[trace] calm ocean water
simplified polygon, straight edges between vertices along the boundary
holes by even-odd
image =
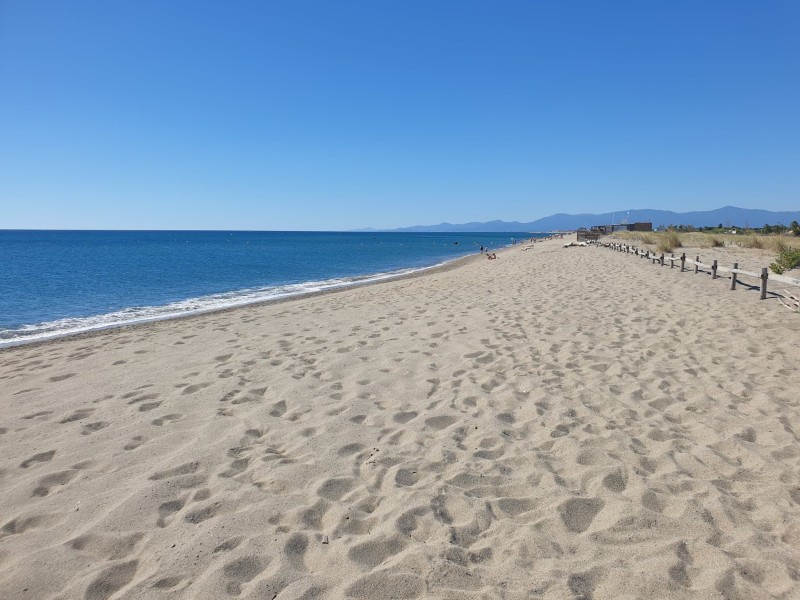
[[[384,278],[428,267],[479,251],[480,244],[497,249],[523,237],[520,233],[347,233],[299,232],[21,231],[0,231],[0,345],[226,307]]]

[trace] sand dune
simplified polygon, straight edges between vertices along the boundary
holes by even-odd
[[[503,251],[496,261],[469,260],[456,269],[279,304],[258,306],[0,351],[0,598],[507,598],[799,598],[800,587],[800,318],[747,288],[730,292],[725,281],[664,268],[601,248],[565,248],[557,241]]]

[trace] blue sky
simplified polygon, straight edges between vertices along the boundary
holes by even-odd
[[[246,2],[1,0],[0,5],[0,228],[235,229],[345,229],[501,219],[528,221],[557,212],[602,212],[632,208],[703,210],[726,205],[796,211],[800,203],[800,2],[598,1],[324,1]]]

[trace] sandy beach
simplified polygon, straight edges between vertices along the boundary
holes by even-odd
[[[558,240],[505,249],[491,262],[477,256],[450,269],[319,296],[131,327],[0,351],[0,599],[199,598],[342,598],[787,599],[800,597],[800,317],[744,286],[730,292],[728,282],[660,266],[603,248],[565,248]]]

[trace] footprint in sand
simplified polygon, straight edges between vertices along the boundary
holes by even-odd
[[[198,524],[204,521],[215,517],[221,508],[221,503],[218,502],[211,505],[189,513],[185,517],[185,521],[192,524]]]
[[[208,499],[212,496],[212,491],[208,488],[203,488],[196,491],[192,499],[192,502],[200,502],[204,501]]]
[[[53,411],[40,411],[26,416],[22,418],[28,420],[32,419],[47,416],[53,413],[51,412]],[[61,421],[63,422],[61,423],[65,422],[67,421]]]
[[[404,487],[414,486],[419,480],[420,476],[416,470],[402,468],[397,471],[395,478],[395,482],[397,486]]]
[[[366,569],[373,569],[379,565],[388,558],[402,551],[405,547],[405,541],[397,535],[388,538],[372,540],[352,546],[348,552],[348,558],[362,567]]]
[[[193,462],[185,463],[174,468],[162,471],[159,471],[150,476],[149,480],[161,480],[179,476],[193,474],[197,472],[200,467],[200,462]]]
[[[219,474],[219,477],[227,478],[231,478],[236,476],[242,473],[247,469],[250,459],[249,457],[245,457],[237,459],[231,462],[228,469]]]
[[[87,588],[84,598],[87,600],[106,600],[123,588],[133,580],[138,568],[138,561],[135,560],[113,566],[103,571]]]
[[[27,468],[36,463],[40,463],[49,462],[54,456],[57,450],[52,450],[37,454],[27,459],[20,464],[20,468]]]
[[[353,443],[345,445],[338,450],[338,454],[341,456],[348,456],[354,454],[363,450],[364,446],[358,443]]]
[[[181,419],[182,414],[168,414],[163,416],[152,421],[152,424],[156,426],[162,426],[167,423]]]
[[[308,540],[307,536],[301,533],[294,533],[287,541],[284,547],[284,552],[288,563],[293,569],[303,571],[307,569],[304,561],[304,557],[308,547]]]
[[[107,427],[112,423],[103,421],[99,421],[97,422],[91,423],[84,426],[82,430],[82,435],[89,435]]]
[[[133,398],[127,403],[130,405],[137,403],[142,402],[149,400],[153,400],[159,397],[159,394],[154,393],[146,394],[141,394],[138,390],[133,392],[129,392],[122,396],[123,399]]]
[[[239,546],[244,540],[244,537],[240,536],[231,538],[220,544],[213,549],[212,554],[216,554],[233,550]]]
[[[34,497],[43,497],[49,495],[52,488],[65,485],[77,476],[77,470],[67,470],[47,475],[39,480],[37,487],[33,490],[32,495]]]
[[[355,487],[355,480],[348,478],[332,478],[324,482],[317,491],[317,493],[320,497],[335,501],[339,500]]]
[[[146,439],[142,436],[134,436],[123,448],[124,450],[129,451],[134,450],[138,448],[145,443]]]
[[[51,377],[50,376],[49,381],[53,382],[57,382],[62,381],[75,376],[77,374],[75,373],[68,373],[70,374],[65,374]]]
[[[133,552],[140,541],[144,538],[144,534],[139,532],[126,535],[100,534],[86,533],[67,542],[68,547],[78,552],[103,560],[118,560],[126,558]]]
[[[5,523],[0,530],[0,539],[9,536],[22,534],[27,531],[52,526],[57,524],[63,521],[64,517],[55,514],[49,515],[37,515],[39,514],[26,517],[17,517]]]
[[[160,579],[153,584],[153,588],[160,589],[171,589],[175,587],[182,581],[183,581],[183,577],[179,576],[169,576]]]
[[[213,382],[203,382],[205,383],[194,384],[186,386],[183,390],[182,394],[191,394],[210,386]]]
[[[225,564],[223,568],[223,574],[228,580],[226,587],[226,592],[230,595],[239,595],[241,592],[242,585],[252,580],[264,570],[270,562],[268,558],[257,556],[246,556]]]
[[[394,421],[400,424],[405,424],[417,417],[418,413],[413,411],[404,412],[396,413],[393,418]]]
[[[536,504],[533,499],[525,498],[500,498],[498,501],[498,507],[505,513],[513,517],[520,515],[533,509]]]
[[[306,528],[317,530],[322,529],[322,519],[331,506],[326,500],[321,499],[310,507],[303,510],[299,513],[300,520]]]
[[[627,482],[625,477],[622,473],[617,472],[606,475],[601,482],[605,488],[616,493],[621,493],[627,488]]]
[[[348,597],[363,599],[372,599],[379,596],[389,598],[405,598],[409,599],[421,596],[426,587],[423,579],[414,575],[405,573],[397,574],[391,574],[387,572],[379,572],[370,574],[360,579],[350,586],[345,592]]]
[[[432,417],[425,420],[426,426],[432,429],[437,430],[441,430],[446,428],[452,425],[458,420],[457,417],[446,415],[441,415],[443,416]]]
[[[568,530],[576,533],[580,533],[588,529],[594,519],[604,505],[603,501],[597,498],[574,498],[568,500],[560,505],[558,509],[563,522]]]
[[[185,499],[176,499],[162,503],[158,508],[157,526],[163,528],[167,525],[166,519],[170,517],[182,509],[185,504]]]
[[[72,414],[66,417],[59,422],[62,424],[68,423],[80,420],[86,418],[93,413],[95,409],[89,408],[85,409],[80,409],[76,411]]]
[[[273,407],[269,414],[274,417],[280,417],[287,412],[287,405],[285,401],[281,400],[273,405]]]

